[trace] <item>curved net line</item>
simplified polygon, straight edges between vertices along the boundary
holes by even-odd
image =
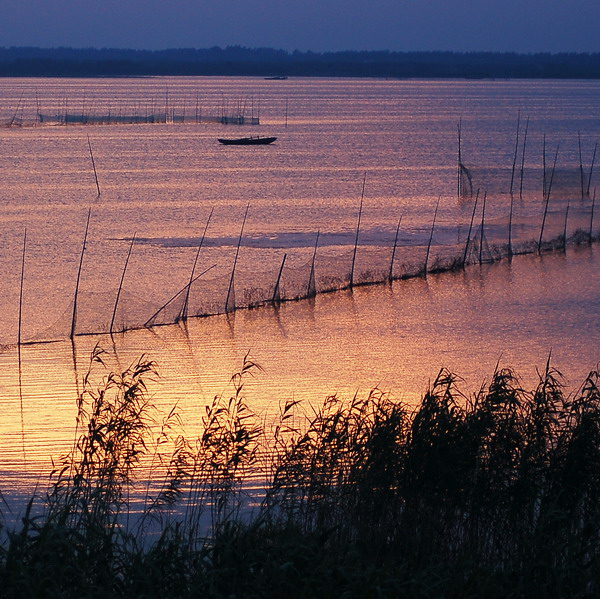
[[[423,275],[427,272],[443,272],[472,264],[497,261],[510,255],[564,249],[567,243],[586,243],[599,239],[600,214],[594,215],[592,200],[584,193],[591,182],[580,169],[556,169],[553,173],[549,197],[542,196],[541,169],[536,170],[540,183],[540,189],[524,198],[489,195],[484,219],[482,197],[462,201],[458,218],[446,208],[433,230],[421,221],[417,226],[403,225],[395,247],[393,228],[380,227],[360,233],[357,251],[354,255],[353,233],[344,232],[323,235],[324,243],[316,245],[316,252],[308,245],[288,250],[287,260],[282,262],[282,248],[247,248],[234,273],[225,258],[212,273],[213,265],[194,278],[192,282],[177,288],[164,299],[157,296],[163,292],[160,279],[148,281],[153,292],[147,298],[140,294],[140,279],[124,284],[116,305],[117,289],[111,284],[102,291],[79,291],[75,334],[99,334],[174,323],[184,318],[214,315],[271,303],[312,297],[317,294],[349,288],[353,285],[369,284]],[[69,337],[73,311],[73,298],[64,290],[51,311],[52,322],[32,321],[25,322],[23,340],[29,342],[63,339]],[[508,178],[509,169],[475,169],[468,170],[472,182],[493,187]]]

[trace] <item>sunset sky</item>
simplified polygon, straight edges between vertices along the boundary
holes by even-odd
[[[424,51],[428,50],[546,52],[596,52],[600,50],[600,0],[408,0],[169,0],[4,0],[0,31],[0,46],[81,47],[99,47],[156,49],[237,45],[307,51],[372,50]]]

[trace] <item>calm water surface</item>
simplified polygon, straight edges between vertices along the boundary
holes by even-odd
[[[166,409],[177,403],[190,433],[196,432],[204,405],[217,393],[228,392],[228,380],[247,353],[265,368],[246,387],[255,410],[269,415],[289,397],[317,402],[329,394],[367,393],[375,385],[404,401],[415,402],[442,366],[461,374],[467,391],[477,389],[498,363],[518,369],[525,383],[534,383],[549,354],[575,387],[600,358],[599,248],[583,246],[541,256],[531,255],[450,273],[321,295],[317,298],[188,321],[188,326],[163,326],[110,336],[77,336],[74,346],[68,341],[74,291],[88,209],[93,209],[80,284],[80,333],[110,318],[132,235],[137,237],[123,286],[122,322],[142,323],[186,284],[206,220],[213,209],[200,268],[210,268],[216,295],[226,288],[244,211],[250,205],[237,267],[249,281],[276,272],[285,252],[298,269],[311,257],[318,230],[321,250],[334,266],[347,258],[354,242],[359,202],[365,180],[359,259],[387,264],[399,217],[401,250],[425,247],[435,206],[441,200],[434,248],[463,244],[474,201],[456,198],[457,125],[461,120],[463,161],[489,193],[488,218],[504,236],[509,204],[506,188],[515,154],[517,121],[520,117],[519,161],[527,118],[524,196],[514,208],[525,235],[536,235],[544,205],[541,189],[544,144],[551,163],[558,147],[557,164],[576,184],[581,159],[587,174],[600,132],[600,86],[599,82],[507,81],[393,81],[154,78],[134,80],[0,80],[0,121],[34,122],[36,112],[143,113],[166,104],[173,113],[207,117],[237,111],[260,116],[260,127],[225,126],[213,123],[83,126],[25,126],[0,129],[1,314],[0,453],[5,480],[45,471],[51,459],[67,449],[73,432],[75,401],[95,343],[106,349],[109,368],[124,368],[144,353],[157,362],[161,378],[149,387],[154,401]],[[56,342],[23,346],[20,377],[16,347],[24,232],[27,231],[22,324],[23,338]],[[278,136],[275,145],[252,149],[220,146],[215,138],[257,134]],[[571,231],[589,222],[590,200],[578,198],[571,203]],[[92,146],[101,194],[98,198],[87,138]],[[563,222],[564,206],[553,203],[554,226]]]

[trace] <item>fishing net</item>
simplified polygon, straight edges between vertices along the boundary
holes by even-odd
[[[160,251],[144,254],[144,270],[136,273],[134,268],[124,272],[120,286],[117,277],[108,277],[102,290],[81,289],[78,293],[75,307],[74,286],[67,286],[47,301],[48,310],[24,310],[22,342],[63,339],[73,335],[113,333],[138,328],[171,324],[190,318],[227,313],[238,309],[306,298],[363,284],[370,284],[452,270],[471,264],[493,262],[511,255],[564,249],[569,244],[590,243],[600,237],[600,218],[595,217],[595,197],[589,197],[590,181],[580,169],[554,169],[546,172],[546,195],[543,194],[544,175],[538,171],[540,186],[532,196],[497,196],[487,191],[462,200],[456,205],[446,204],[430,227],[406,224],[395,239],[395,226],[375,226],[355,234],[349,232],[320,236],[314,248],[304,245],[285,249],[272,247],[245,247],[242,238],[238,256],[233,261],[228,242],[216,254],[214,245],[206,255],[201,252],[197,269],[186,279],[182,274],[191,254],[179,250],[194,247],[190,240],[182,240],[181,245],[157,243]],[[506,189],[506,170],[475,170],[469,173],[472,183],[495,181]],[[161,260],[169,262],[168,278],[149,276],[160,268]],[[3,344],[14,343],[18,335],[12,330],[4,334]],[[95,262],[91,254],[84,262],[90,269]]]

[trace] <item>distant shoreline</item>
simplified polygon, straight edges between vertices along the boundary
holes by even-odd
[[[267,78],[306,77],[336,77],[417,79],[600,79],[600,53],[541,53],[529,54],[482,52],[419,52],[351,51],[323,53],[275,50],[266,48],[252,49],[234,46],[225,48],[160,50],[45,48],[24,47],[0,48],[0,77],[133,77],[156,76],[255,76]]]

